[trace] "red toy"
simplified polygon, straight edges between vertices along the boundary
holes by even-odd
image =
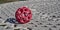
[[[30,21],[32,17],[32,14],[30,9],[26,7],[20,7],[22,8],[18,8],[15,14],[15,16],[18,22],[22,24],[24,24]]]

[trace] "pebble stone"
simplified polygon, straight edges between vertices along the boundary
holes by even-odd
[[[28,28],[26,29],[32,30],[32,28]]]

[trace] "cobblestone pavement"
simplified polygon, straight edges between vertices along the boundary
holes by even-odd
[[[60,0],[37,0],[39,1],[35,0],[30,0],[28,1],[24,1],[14,2],[2,4],[0,4],[0,23],[1,27],[0,25],[0,30],[14,30],[18,29],[19,30],[19,29],[24,30],[60,30]],[[25,24],[14,24],[13,22],[13,24],[5,21],[9,18],[15,18],[15,14],[16,10],[20,7],[23,7],[21,6],[26,6],[31,9],[33,17],[32,18],[30,22]]]

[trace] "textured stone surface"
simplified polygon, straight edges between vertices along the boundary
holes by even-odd
[[[25,24],[17,24],[16,23],[17,27],[30,29],[35,30],[60,30],[60,0],[37,0],[39,1],[35,0],[31,0],[33,1],[30,0],[28,1],[22,1],[9,3],[4,4],[0,4],[0,12],[1,10],[0,15],[1,19],[4,19],[1,21],[5,20],[10,17],[11,18],[15,18],[15,13],[18,8],[24,6],[26,6],[30,8],[33,14],[33,16],[30,22]],[[2,27],[0,28],[1,30],[2,28]],[[12,24],[11,23],[11,25],[12,25]],[[3,28],[3,29],[4,29],[5,28]]]

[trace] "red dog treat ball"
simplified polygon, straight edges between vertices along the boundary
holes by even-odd
[[[30,9],[26,7],[20,7],[22,8],[18,8],[15,14],[15,16],[18,22],[22,24],[28,23],[31,19],[32,18],[32,14]]]

